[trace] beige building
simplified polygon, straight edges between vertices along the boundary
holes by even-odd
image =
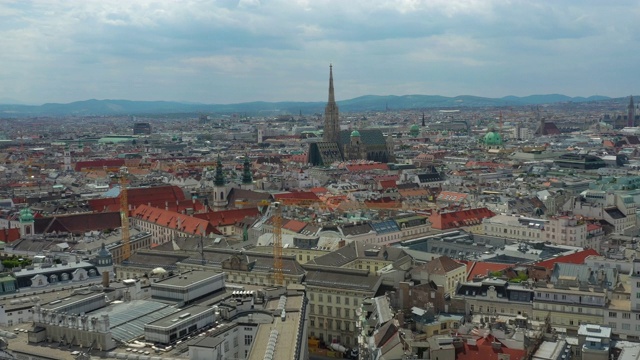
[[[490,218],[485,218],[482,223],[482,230],[485,235],[487,235],[524,241],[541,240],[545,239],[544,234],[544,228],[548,225],[548,220],[521,217],[506,215],[497,215]]]
[[[454,295],[458,284],[466,280],[466,264],[459,263],[446,256],[442,256],[424,264],[413,268],[410,272],[412,280],[422,283],[434,282],[438,286],[443,287],[445,295],[452,296]]]
[[[575,333],[581,324],[603,324],[608,301],[607,291],[598,287],[588,286],[564,286],[548,284],[539,282],[534,286],[533,319],[539,321],[543,321],[548,317],[552,326],[564,328]]]
[[[364,270],[340,269],[322,266],[304,265],[307,272],[306,278],[307,296],[309,300],[309,336],[315,337],[330,343],[337,342],[346,347],[353,347],[357,345],[357,332],[356,325],[357,317],[356,310],[360,308],[364,299],[374,297],[383,279],[379,276],[373,276]]]
[[[572,246],[598,248],[598,244],[592,243],[587,241],[587,226],[585,222],[569,216],[560,216],[551,218],[545,232],[545,240],[555,244]]]
[[[532,303],[533,295],[533,290],[528,283],[518,284],[513,284],[501,279],[488,278],[482,281],[476,282],[465,282],[458,287],[456,295],[456,299],[461,299],[465,302],[466,310],[466,314],[475,314],[493,316],[518,316],[530,318],[532,314],[533,307]]]

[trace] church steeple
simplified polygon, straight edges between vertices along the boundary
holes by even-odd
[[[332,68],[332,64],[330,64],[330,71],[329,88],[329,92],[328,103],[335,103],[334,87],[333,82]]]
[[[243,167],[242,182],[242,184],[246,185],[254,183],[253,182],[251,168],[251,163],[250,165],[249,156],[245,155]]]
[[[338,107],[335,101],[334,87],[333,82],[332,65],[330,65],[330,69],[329,90],[328,102],[325,108],[325,112],[323,141],[328,142],[338,143],[339,141],[340,126],[339,121],[339,112]]]
[[[426,126],[425,118],[425,114],[423,110],[422,115],[422,125],[423,127]]]
[[[222,164],[221,160],[220,155],[218,155],[216,169],[214,180],[214,185],[217,186],[224,186],[225,184],[225,180],[222,168]]]

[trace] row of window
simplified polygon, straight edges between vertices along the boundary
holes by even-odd
[[[325,305],[317,305],[317,308],[315,304],[310,304],[310,313],[316,315],[324,315],[336,317],[340,318],[344,316],[345,317],[351,317],[356,318],[356,311],[354,308],[352,314],[350,314],[350,309],[344,308],[344,310],[340,307],[326,306],[326,314],[325,311]],[[318,310],[316,314],[316,309]]]
[[[604,314],[604,309],[593,308],[578,306],[569,306],[550,304],[542,304],[534,302],[533,307],[536,310],[544,310],[557,311],[565,313],[574,313],[581,314],[603,316]]]
[[[326,330],[345,331],[355,331],[355,322],[346,320],[339,320],[335,319],[318,317],[317,319],[314,317],[310,317],[310,328],[318,328]]]
[[[333,295],[325,294],[326,296],[326,303],[333,303],[334,300],[336,304],[341,304],[342,298],[341,296],[337,295]],[[309,300],[311,301],[315,301],[316,296],[313,292],[309,292]],[[351,301],[349,297],[345,296],[344,297],[344,305],[350,305]],[[324,300],[324,295],[322,294],[318,294],[317,296],[318,302],[323,302]],[[357,307],[358,305],[358,299],[354,298],[352,302],[353,302],[353,306]]]

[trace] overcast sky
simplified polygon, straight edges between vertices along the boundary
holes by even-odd
[[[0,5],[0,99],[14,99],[25,103],[64,102],[89,99],[169,100],[211,103],[230,103],[252,101],[326,101],[329,64],[333,63],[337,100],[369,94],[386,95],[424,94],[449,96],[472,95],[493,97],[557,93],[573,96],[605,95],[616,97],[638,93],[640,58],[640,2],[624,0],[511,1],[507,0],[335,0],[229,0],[225,1],[69,0],[1,0]]]

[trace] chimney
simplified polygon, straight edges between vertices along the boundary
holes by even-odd
[[[339,240],[338,245],[339,248],[341,248],[345,246],[346,245],[346,241],[344,239],[340,239],[342,240]]]

